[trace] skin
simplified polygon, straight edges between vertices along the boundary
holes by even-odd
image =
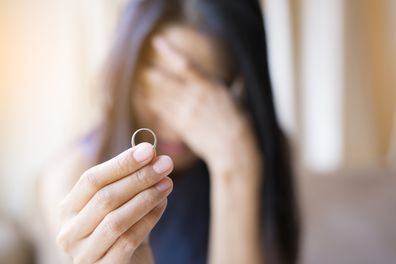
[[[156,132],[159,142],[156,154],[148,143],[142,143],[125,151],[107,162],[91,167],[88,161],[73,172],[75,181],[69,179],[62,191],[54,191],[66,176],[54,169],[44,178],[42,190],[43,208],[48,221],[57,237],[57,243],[72,263],[154,263],[148,238],[150,232],[166,209],[167,197],[172,189],[171,171],[186,169],[199,157],[208,164],[211,183],[211,206],[209,259],[210,263],[263,263],[262,246],[260,239],[259,210],[259,191],[261,170],[260,155],[248,117],[233,100],[223,80],[229,75],[229,71],[215,41],[186,26],[176,25],[167,25],[158,30],[152,37],[139,68],[137,78],[138,88],[133,92],[131,100],[133,111],[139,126],[152,128]],[[146,148],[147,157],[140,162],[134,154],[143,150],[137,148]],[[157,161],[162,164],[163,171],[159,173],[154,170]],[[53,209],[55,200],[60,201],[57,210]],[[146,141],[144,135],[141,140]]]
[[[145,51],[143,63],[140,66],[137,75],[138,82],[137,83],[138,88],[132,93],[132,105],[138,127],[149,127],[155,130],[158,140],[158,145],[157,149],[158,153],[170,155],[175,164],[175,170],[181,170],[188,167],[197,159],[197,155],[184,140],[183,135],[179,133],[175,126],[168,124],[166,119],[152,106],[159,106],[165,104],[161,98],[166,95],[167,99],[176,95],[175,99],[182,100],[179,94],[170,94],[166,88],[170,87],[173,80],[179,78],[179,76],[172,76],[172,70],[178,67],[177,63],[185,63],[180,60],[189,59],[184,62],[199,66],[200,71],[211,78],[221,80],[227,79],[230,74],[220,57],[221,51],[216,42],[200,34],[188,27],[173,24],[161,27],[155,37],[163,36],[170,43],[174,49],[167,52],[166,46],[163,50],[155,45],[156,41],[152,41],[148,46]],[[156,68],[158,72],[166,74],[173,78],[165,79],[167,85],[154,83],[155,80],[161,81],[154,76],[149,76],[157,73]],[[150,135],[144,134],[140,134],[142,142],[151,140]],[[185,107],[189,102],[183,102],[180,107]],[[186,94],[191,93],[187,89]],[[178,53],[173,54],[174,50]],[[184,55],[187,57],[179,58]],[[193,93],[189,96],[195,96]],[[175,111],[169,111],[170,114]]]
[[[135,147],[127,150],[111,160],[93,167],[84,172],[69,194],[59,204],[63,225],[57,237],[57,243],[69,254],[73,256],[74,263],[109,263],[113,261],[120,263],[130,263],[126,260],[131,258],[133,253],[143,241],[164,210],[167,202],[166,197],[171,191],[172,183],[167,176],[173,168],[170,158],[166,156],[161,156],[153,159],[154,151],[151,145],[147,143],[142,143]],[[156,161],[165,164],[160,172],[155,172]],[[145,158],[141,160],[137,159],[135,153],[141,153],[142,149],[146,154]],[[98,239],[102,243],[97,243]]]

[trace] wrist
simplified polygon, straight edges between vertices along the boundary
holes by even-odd
[[[262,166],[259,154],[250,155],[241,153],[233,158],[225,159],[218,158],[216,162],[209,163],[208,166],[212,188],[221,193],[231,191],[231,192],[243,190],[247,190],[249,193],[260,189],[262,178]]]
[[[219,193],[239,193],[245,192],[252,193],[260,190],[262,178],[261,170],[257,168],[246,170],[235,169],[231,167],[226,168],[224,167],[218,167],[214,168],[209,167],[211,186],[212,189]]]
[[[212,181],[227,182],[239,182],[250,183],[256,184],[261,179],[263,167],[261,154],[256,145],[245,140],[231,145],[220,154],[207,160],[208,167]]]

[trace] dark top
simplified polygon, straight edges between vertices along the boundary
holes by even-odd
[[[168,205],[162,217],[159,222],[153,230],[150,237],[156,263],[159,264],[201,264],[207,262],[207,254],[209,222],[209,179],[207,169],[205,165],[202,161],[198,161],[188,170],[181,175],[177,175],[174,180],[174,189],[168,199]]]

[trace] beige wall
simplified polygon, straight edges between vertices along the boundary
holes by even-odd
[[[77,1],[9,1],[1,0],[0,5],[0,32],[1,38],[0,45],[0,103],[1,107],[0,136],[0,181],[1,197],[0,204],[5,210],[19,215],[23,214],[31,200],[34,180],[43,164],[78,133],[86,128],[86,121],[91,119],[92,113],[90,104],[89,91],[83,86],[84,80],[79,50],[78,25],[76,5]]]
[[[390,0],[373,1],[365,0],[356,5],[354,1],[347,1],[345,5],[345,38],[344,42],[346,54],[345,59],[345,86],[346,92],[345,96],[346,108],[345,132],[346,136],[345,155],[345,164],[357,165],[388,166],[389,158],[392,149],[394,118],[396,107],[396,46],[394,41],[395,37],[395,26],[392,22],[392,18],[396,15],[396,10],[392,8]]]
[[[293,140],[299,162],[304,168],[318,172],[327,172],[345,168],[391,167],[396,163],[395,154],[395,143],[396,83],[396,46],[395,3],[391,0],[374,0],[352,1],[330,0],[323,1],[307,0],[288,1],[284,0],[266,0],[264,6],[269,37],[270,61],[279,117],[284,128]]]
[[[124,0],[110,1],[77,0],[63,1],[38,0],[33,2],[26,0],[0,0],[0,7],[0,168],[0,209],[20,217],[26,215],[26,210],[32,202],[35,180],[41,169],[47,162],[74,139],[89,129],[99,118],[99,98],[97,94],[101,68],[114,34],[114,28]]]

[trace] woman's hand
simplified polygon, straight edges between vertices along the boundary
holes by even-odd
[[[159,61],[167,61],[166,68],[157,66],[155,61],[145,67],[142,74],[145,87],[145,95],[150,97],[149,107],[167,123],[174,128],[179,135],[195,153],[206,161],[212,168],[220,170],[242,165],[248,167],[252,162],[256,162],[259,156],[254,136],[247,117],[233,100],[227,88],[221,83],[204,76],[189,59],[184,56],[167,40],[163,37],[155,36],[153,40],[154,49]],[[160,88],[167,92],[156,93]]]
[[[150,232],[160,218],[164,211],[167,203],[167,198],[172,188],[172,182],[168,176],[173,169],[173,161],[167,156],[156,157],[152,145],[147,143],[142,143],[132,148],[127,150],[110,160],[89,169],[84,173],[70,192],[59,205],[60,213],[63,223],[57,238],[57,242],[63,249],[68,254],[72,257],[74,263],[132,263],[152,263],[151,251],[147,249],[147,239]]]

